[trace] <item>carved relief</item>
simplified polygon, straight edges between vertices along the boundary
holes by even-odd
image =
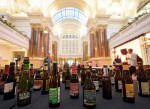
[[[17,13],[25,12],[25,13],[30,11],[31,9],[30,3],[29,0],[14,0],[14,5],[15,9],[14,9],[16,14]]]

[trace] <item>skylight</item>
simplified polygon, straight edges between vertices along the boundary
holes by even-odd
[[[79,21],[84,24],[88,23],[87,22],[87,18],[82,11],[81,11],[76,8],[71,7],[68,7],[64,8],[60,10],[54,15],[52,19],[54,23],[54,24],[58,23],[63,20],[70,19],[78,20]]]

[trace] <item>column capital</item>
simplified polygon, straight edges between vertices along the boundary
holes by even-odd
[[[35,29],[40,28],[42,29],[43,27],[41,24],[37,23],[30,23],[31,27]]]
[[[93,27],[91,27],[89,31],[90,34],[94,34],[95,32],[95,28]]]

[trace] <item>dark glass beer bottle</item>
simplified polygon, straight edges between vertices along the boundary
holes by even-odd
[[[115,80],[113,71],[112,70],[112,66],[110,64],[109,69],[109,77],[111,81],[111,84],[114,85],[115,84]]]
[[[150,90],[150,68],[147,68],[147,76],[149,87],[149,92]]]
[[[84,83],[86,76],[86,72],[84,68],[84,65],[82,65],[82,69],[81,76],[81,85],[84,85]]]
[[[41,94],[48,94],[49,92],[49,82],[48,69],[48,63],[44,63],[44,73],[42,78],[41,87]]]
[[[9,72],[10,65],[5,65],[5,68],[3,76],[2,76],[0,85],[1,85],[0,89],[0,93],[3,94],[4,92],[4,87],[6,80],[7,76]]]
[[[65,76],[67,71],[65,66],[64,64],[64,68],[62,74],[62,83],[65,83]]]
[[[41,79],[44,75],[43,66],[40,67],[40,71]]]
[[[60,105],[60,91],[58,87],[58,78],[57,74],[58,76],[57,62],[53,62],[53,66],[52,77],[51,76],[49,87],[50,87],[49,90],[49,107],[56,107]]]
[[[7,76],[6,81],[4,87],[4,100],[6,100],[13,99],[15,97],[16,93],[16,85],[15,72],[15,64],[16,63],[12,62],[10,64],[9,74]]]
[[[143,63],[142,62],[138,62],[138,66],[137,75],[137,80],[138,90],[139,96],[148,97],[149,97],[149,88],[148,81],[146,77],[145,72],[143,68]]]
[[[99,83],[99,87],[103,87],[102,86],[103,75],[102,70],[101,67],[98,71],[98,77]]]
[[[29,71],[28,73],[29,65],[29,57],[25,57],[24,60],[23,64],[24,62],[23,73],[21,79],[19,83],[18,89],[17,100],[17,105],[19,106],[23,106],[27,105],[31,103],[31,85],[32,87],[31,81],[29,77]]]
[[[77,74],[77,70],[76,65],[75,63],[72,68],[72,74],[70,80],[70,97],[73,98],[78,98],[79,96],[79,79]]]
[[[30,64],[30,77],[32,85],[33,86],[34,77],[33,64]]]
[[[107,65],[103,65],[103,70],[104,74],[103,75],[102,88],[103,98],[108,99],[112,99],[112,95],[111,84],[110,78],[108,76],[108,72]]]
[[[65,77],[65,89],[70,89],[70,81],[71,75],[68,67],[67,70]]]
[[[92,69],[92,73],[91,77],[93,82],[95,86],[96,91],[99,91],[99,84],[98,77],[96,73],[96,70],[94,69]]]
[[[41,80],[40,70],[38,70],[35,74],[35,76],[33,84],[33,90],[35,91],[39,91],[41,88],[41,82],[42,78]]]
[[[115,73],[116,71],[115,80],[115,88],[116,92],[122,92],[122,84],[121,73],[119,69],[119,66],[117,65],[115,65]]]
[[[91,78],[91,74],[90,70],[87,70],[86,73],[86,77],[83,88],[83,105],[87,108],[92,108],[96,107],[96,93],[95,86]]]
[[[134,103],[135,101],[134,91],[134,87],[133,82],[130,76],[129,75],[129,67],[127,62],[123,62],[123,70],[122,85],[122,92],[123,100],[128,103]]]

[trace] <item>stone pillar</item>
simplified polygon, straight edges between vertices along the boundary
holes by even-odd
[[[88,43],[89,42],[85,41],[83,43],[83,61],[87,61],[88,59]]]
[[[97,28],[97,32],[96,30],[97,34],[97,57],[103,57],[103,53],[102,42],[102,30],[100,29],[102,29],[99,25]]]
[[[94,31],[93,28],[90,32],[90,48],[91,58],[94,58],[95,56],[95,48],[94,44],[95,46],[94,39]]]
[[[32,25],[31,30],[31,37],[29,41],[29,46],[28,55],[29,57],[33,57],[33,43],[35,31],[35,29]]]
[[[52,57],[53,61],[57,61],[57,46],[58,48],[57,43],[58,42],[54,41],[52,43],[52,55],[53,53]]]
[[[105,57],[109,57],[110,55],[109,56],[110,53],[108,41],[107,36],[107,26],[104,26],[104,40],[105,52]]]
[[[48,38],[49,34],[48,33],[44,33],[44,57],[46,57],[46,56],[48,52],[47,53],[48,45],[47,47],[48,43]]]

